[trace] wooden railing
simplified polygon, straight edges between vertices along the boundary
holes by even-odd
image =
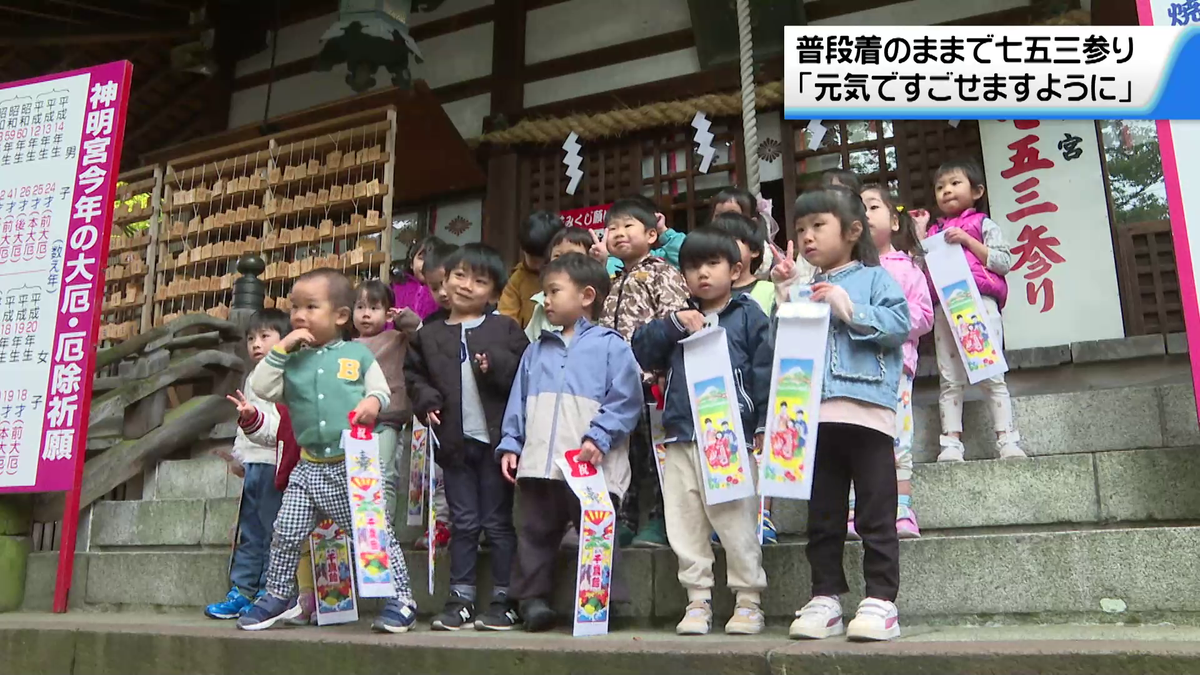
[[[111,372],[115,365],[117,375],[96,377],[88,428],[88,452],[84,469],[80,506],[81,510],[107,495],[124,493],[121,487],[161,460],[209,436],[215,425],[234,420],[235,410],[224,397],[237,389],[245,372],[242,331],[233,323],[201,313],[191,314],[97,353],[97,373]],[[40,494],[34,504],[35,540],[41,532],[42,549],[54,546],[54,524],[62,518],[65,493]]]

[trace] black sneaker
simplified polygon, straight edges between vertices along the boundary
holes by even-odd
[[[474,623],[476,630],[495,631],[506,631],[511,630],[523,622],[517,610],[517,603],[507,598],[499,598],[493,600],[486,611]]]
[[[456,631],[472,624],[475,615],[475,611],[473,603],[457,595],[452,594],[445,604],[443,611],[434,617],[431,626],[433,630]]]
[[[520,603],[520,613],[525,623],[526,630],[530,632],[542,632],[552,629],[556,622],[556,615],[545,600],[538,598],[529,599]]]

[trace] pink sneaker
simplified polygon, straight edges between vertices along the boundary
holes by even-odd
[[[903,509],[896,522],[896,528],[899,539],[919,539],[921,535],[917,522],[915,512],[911,509]]]
[[[857,532],[855,528],[855,516],[854,511],[850,511],[848,518],[846,541],[861,541],[861,537]]]

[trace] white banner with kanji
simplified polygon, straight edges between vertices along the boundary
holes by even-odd
[[[990,217],[1000,226],[1011,249],[1013,266],[1006,278],[1010,294],[1003,312],[1005,350],[1069,344],[1075,342],[1124,337],[1124,330],[1100,144],[1094,120],[1008,121],[980,121]]]

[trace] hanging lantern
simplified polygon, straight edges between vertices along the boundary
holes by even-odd
[[[321,39],[322,49],[318,56],[317,66],[320,70],[329,71],[337,64],[346,63],[348,70],[346,82],[356,92],[366,91],[376,86],[375,73],[382,65],[392,74],[392,81],[395,86],[406,88],[410,87],[409,54],[414,55],[419,62],[424,61],[419,49],[411,36],[406,23],[410,12],[412,0],[340,0],[338,21],[325,32]]]

